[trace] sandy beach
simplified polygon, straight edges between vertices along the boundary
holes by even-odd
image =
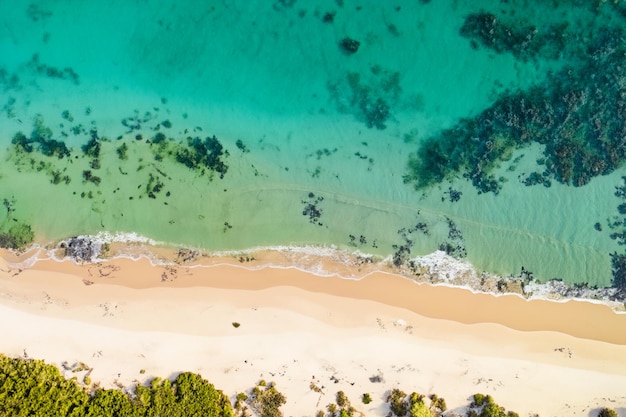
[[[0,331],[9,336],[0,339],[0,352],[9,355],[42,359],[57,364],[83,362],[93,368],[90,378],[106,387],[144,382],[155,376],[168,377],[182,371],[198,372],[232,397],[251,388],[260,380],[273,381],[287,398],[284,415],[311,416],[333,401],[337,391],[344,390],[357,410],[368,416],[387,415],[386,393],[393,388],[445,397],[449,410],[460,412],[469,402],[468,397],[477,392],[492,395],[499,404],[522,415],[563,416],[590,416],[600,407],[611,407],[626,416],[626,316],[597,303],[528,301],[515,296],[492,296],[455,288],[415,284],[392,274],[372,273],[359,280],[317,276],[292,268],[264,268],[253,270],[234,263],[205,266],[152,266],[148,260],[115,259],[104,263],[77,265],[70,261],[42,260],[27,268],[15,268],[13,255],[2,251],[0,258]],[[374,401],[367,405],[360,402],[362,393],[370,393]],[[311,382],[321,388],[321,393],[310,390]]]

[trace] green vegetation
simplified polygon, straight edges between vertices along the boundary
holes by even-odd
[[[437,394],[432,394],[428,397],[431,401],[431,410],[435,410],[438,414],[445,412],[447,409],[447,405],[445,399],[443,398],[438,397]]]
[[[447,409],[446,403],[444,399],[439,397],[435,394],[429,395],[430,405],[426,404],[424,396],[414,392],[409,395],[398,389],[393,389],[387,398],[390,408],[392,414],[398,417],[437,417],[443,414]]]
[[[470,405],[469,416],[486,417],[519,417],[518,413],[511,411],[506,412],[505,408],[497,404],[490,395],[485,395],[478,393],[473,395],[473,401]]]
[[[251,409],[255,411],[260,417],[282,417],[283,415],[279,408],[286,403],[286,397],[277,390],[273,383],[267,384],[263,381],[261,381],[258,386],[254,388],[250,397],[249,402]]]
[[[370,394],[368,393],[364,393],[362,396],[362,400],[363,404],[368,404],[372,402],[372,399]]]
[[[235,403],[234,407],[236,411],[241,412],[245,411],[245,403],[248,398],[248,396],[244,393],[242,392],[237,394]]]
[[[229,417],[233,415],[229,399],[200,376],[192,373],[181,373],[174,381],[154,379],[149,386],[138,386],[132,396],[115,389],[110,390],[96,389],[90,394],[85,387],[79,385],[75,378],[68,380],[61,375],[58,368],[38,360],[11,359],[0,354],[0,415],[16,417],[35,416],[99,417],[104,416],[129,417],[168,417],[201,416]]]
[[[71,365],[63,364],[64,369],[73,373],[85,372],[80,383],[78,376],[68,379],[61,375],[59,369],[40,360],[9,358],[0,354],[0,416],[13,417],[99,417],[104,416],[127,417],[234,417],[252,417],[248,406],[258,417],[283,417],[280,407],[286,403],[286,397],[278,391],[273,383],[260,382],[249,395],[243,392],[236,394],[234,411],[227,396],[197,374],[186,372],[180,374],[172,381],[156,377],[146,385],[139,385],[131,392],[126,393],[118,383],[120,389],[101,389],[98,383],[92,385],[89,376],[92,368],[81,362]],[[445,400],[434,394],[427,397],[414,392],[408,396],[398,388],[391,390],[386,400],[390,408],[388,416],[407,417],[442,417],[447,409]],[[465,416],[470,417],[520,417],[516,413],[496,404],[491,396],[476,393]],[[336,402],[326,405],[326,413],[320,410],[315,414],[319,417],[349,417],[362,414],[353,407],[344,391],[337,391],[335,398]],[[598,417],[617,417],[617,413],[608,407],[599,411]],[[368,393],[362,395],[363,403],[371,403],[371,397]]]
[[[327,410],[328,410],[331,416],[340,417],[351,417],[355,415],[356,409],[352,407],[350,402],[346,394],[342,391],[338,391],[336,394],[336,404],[332,403],[327,406]]]
[[[616,411],[612,409],[606,408],[602,408],[604,409],[601,409],[598,415],[598,417],[618,417],[618,415]]]
[[[405,400],[407,395],[406,393],[396,388],[392,390],[386,401],[389,403],[392,413],[399,417],[407,415],[409,408],[408,404]]]
[[[202,416],[206,415],[228,417],[232,416],[232,409],[228,398],[200,376],[192,373],[181,373],[174,381],[154,379],[149,387],[138,386],[135,391],[139,404],[135,402],[138,415],[147,416]]]

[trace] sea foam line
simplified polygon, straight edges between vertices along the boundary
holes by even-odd
[[[575,288],[563,282],[554,280],[542,283],[535,280],[524,282],[522,293],[508,291],[486,291],[479,288],[477,284],[484,278],[495,281],[503,280],[511,282],[513,278],[480,271],[469,262],[459,260],[440,250],[410,259],[414,266],[422,268],[425,274],[416,275],[405,268],[393,267],[391,255],[384,257],[355,250],[342,249],[336,246],[308,245],[297,246],[281,245],[253,247],[241,250],[209,251],[180,244],[161,242],[134,232],[100,232],[95,235],[82,235],[75,238],[87,239],[95,245],[98,255],[87,262],[102,262],[115,259],[129,259],[135,261],[145,259],[153,266],[173,266],[192,268],[200,268],[227,265],[239,267],[250,270],[258,270],[267,268],[294,269],[320,277],[334,277],[351,280],[360,280],[374,273],[383,273],[398,276],[416,283],[465,289],[475,293],[489,294],[494,296],[515,295],[525,300],[544,300],[561,303],[573,300],[606,305],[618,313],[625,313],[626,303],[612,300],[618,292],[615,288],[591,289],[578,289],[575,295],[570,295]],[[254,253],[271,252],[282,254],[289,263],[285,264],[267,261],[257,265],[244,265],[226,261],[214,264],[182,265],[173,260],[168,260],[158,256],[152,249],[156,247],[193,250],[203,257],[235,258]],[[40,260],[52,260],[58,262],[71,261],[78,264],[86,262],[65,255],[59,256],[60,243],[70,240],[66,239],[54,244],[45,245],[35,244],[23,253],[36,252],[17,263],[7,262],[11,268],[24,269],[34,266]],[[128,251],[115,254],[114,256],[101,258],[99,252],[105,245],[114,243],[129,244]],[[332,267],[332,262],[353,271],[358,259],[368,260],[369,270],[348,275],[344,274]],[[327,267],[325,261],[331,261],[331,268]]]

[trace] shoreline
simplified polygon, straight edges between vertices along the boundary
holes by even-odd
[[[5,334],[13,334],[0,344],[4,354],[45,359],[58,365],[64,361],[82,361],[95,368],[91,378],[113,387],[117,382],[127,387],[146,378],[184,371],[198,372],[230,396],[250,388],[261,379],[275,381],[288,400],[284,410],[287,415],[311,415],[331,401],[338,390],[344,390],[357,408],[369,415],[383,415],[385,393],[393,388],[443,396],[453,408],[467,406],[467,397],[479,391],[493,396],[498,403],[516,412],[561,415],[574,406],[583,409],[626,404],[626,398],[618,389],[626,380],[626,339],[618,330],[626,327],[626,315],[618,315],[604,305],[581,302],[559,303],[474,293],[463,289],[414,283],[402,277],[376,272],[358,280],[318,276],[293,268],[248,269],[248,265],[224,264],[204,267],[192,266],[152,265],[148,259],[117,259],[106,262],[79,264],[69,261],[42,260],[21,271],[14,269],[0,256],[0,308],[6,318],[1,327]],[[369,408],[359,402],[359,394],[371,392],[375,400]],[[325,387],[323,395],[309,390],[311,381]],[[368,378],[381,374],[385,383],[375,384]],[[545,389],[545,383],[558,388],[557,393]]]
[[[291,268],[320,277],[337,277],[350,280],[360,280],[373,273],[383,273],[401,277],[414,283],[468,290],[473,293],[494,296],[516,296],[526,301],[547,301],[561,303],[573,301],[604,305],[619,314],[626,314],[626,293],[622,294],[614,287],[598,288],[568,284],[556,278],[543,282],[536,280],[531,273],[522,269],[520,276],[506,276],[479,270],[467,261],[454,258],[441,251],[437,251],[410,259],[407,266],[393,267],[390,256],[384,257],[355,250],[343,249],[332,246],[279,246],[257,247],[239,250],[211,251],[180,245],[170,245],[133,233],[110,234],[106,232],[93,236],[86,235],[67,239],[83,239],[97,245],[90,259],[68,256],[61,244],[67,240],[32,245],[29,249],[18,252],[0,248],[0,258],[9,259],[15,267],[30,267],[39,261],[52,260],[59,262],[71,261],[77,264],[110,262],[118,259],[147,260],[152,266],[209,267],[224,265],[240,266],[252,270],[267,268]]]
[[[278,287],[292,287],[309,292],[369,301],[403,309],[434,319],[449,320],[464,324],[494,323],[514,330],[530,332],[543,331],[554,331],[583,339],[589,339],[619,345],[626,345],[626,335],[613,330],[626,327],[626,314],[618,314],[605,304],[578,300],[556,300],[528,299],[516,294],[494,294],[474,291],[470,289],[448,285],[436,285],[414,281],[388,271],[372,270],[352,279],[338,273],[324,276],[295,267],[285,266],[263,265],[252,267],[222,258],[210,265],[199,263],[189,265],[153,264],[150,259],[142,257],[138,259],[119,258],[93,263],[77,264],[70,260],[38,260],[29,269],[35,271],[68,275],[80,277],[85,285],[97,284],[119,286],[137,290],[164,288],[207,288],[229,290],[263,291]],[[462,305],[472,305],[480,308],[469,311],[458,312],[448,307],[451,299]],[[133,271],[136,277],[130,279],[127,274],[118,271]],[[149,276],[141,271],[157,269]]]

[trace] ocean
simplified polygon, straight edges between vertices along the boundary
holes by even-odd
[[[529,271],[539,282],[557,278],[567,283],[603,287],[620,284],[626,209],[620,189],[624,184],[626,84],[623,39],[626,27],[626,8],[618,2],[568,1],[422,1],[404,2],[329,0],[222,1],[76,0],[0,1],[0,194],[7,214],[0,221],[0,232],[7,233],[15,224],[30,225],[38,244],[49,245],[71,236],[131,232],[166,244],[220,251],[268,247],[323,247],[376,255],[398,265],[439,250],[473,264],[478,270],[513,277]]]

